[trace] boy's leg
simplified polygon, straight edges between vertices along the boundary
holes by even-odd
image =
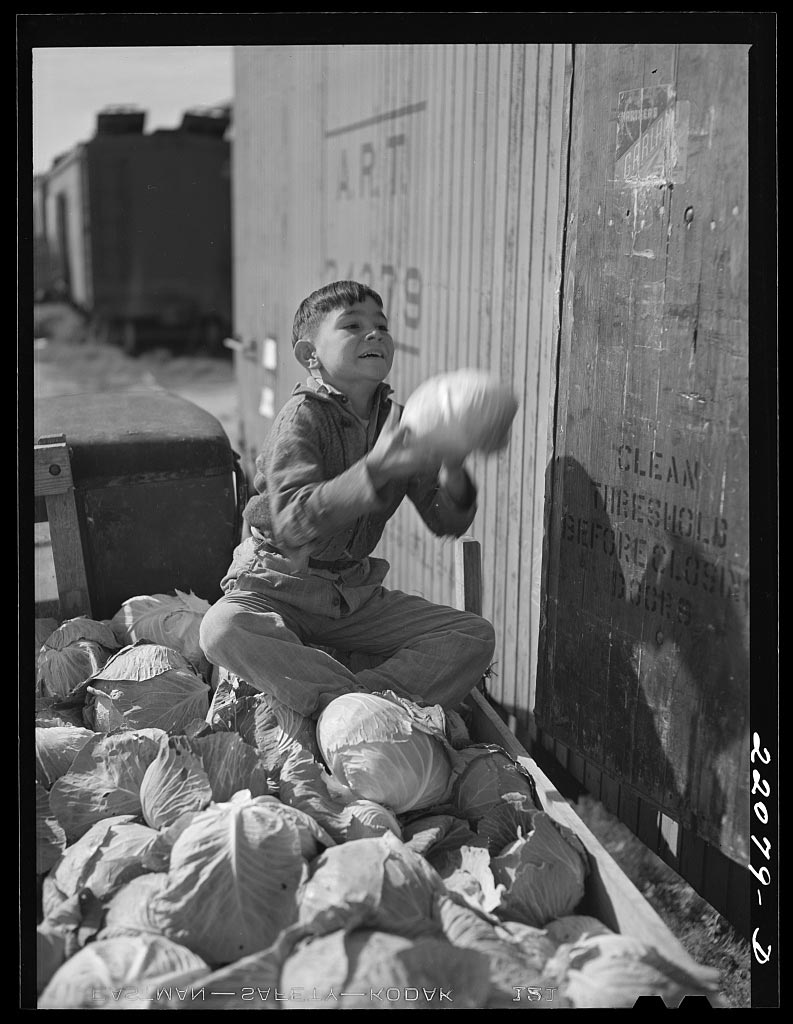
[[[373,596],[348,614],[326,622],[317,641],[342,650],[386,656],[379,665],[357,672],[355,677],[359,685],[371,692],[391,689],[398,694],[440,704],[446,709],[453,708],[474,689],[491,663],[495,645],[493,625],[480,616],[431,602],[421,597],[380,587]]]
[[[325,652],[305,645],[314,641],[305,622],[317,620],[316,615],[304,616],[297,609],[259,592],[236,590],[219,599],[203,616],[200,632],[200,644],[209,661],[230,671],[251,685],[272,695],[278,700],[304,716],[314,716],[334,697],[344,693],[365,688],[349,670]]]

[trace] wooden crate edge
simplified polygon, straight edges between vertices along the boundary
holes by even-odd
[[[630,935],[653,946],[666,959],[690,973],[706,988],[712,988],[715,1000],[719,981],[719,970],[701,965],[693,959],[599,841],[502,721],[483,695],[474,690],[468,699],[473,709],[472,735],[477,741],[497,743],[530,771],[546,812],[574,832],[590,855],[592,874],[589,880],[589,893],[597,916],[609,927],[618,932]]]

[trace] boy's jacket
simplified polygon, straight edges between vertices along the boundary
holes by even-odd
[[[259,493],[250,499],[244,510],[245,519],[267,547],[302,563],[309,558],[320,567],[358,561],[370,555],[380,539],[387,521],[407,495],[430,530],[438,536],[461,536],[474,520],[476,499],[466,508],[459,506],[438,483],[436,475],[391,482],[376,492],[363,458],[370,451],[390,412],[392,389],[384,382],[378,386],[368,427],[351,411],[347,397],[309,377],[305,384],[297,386],[276,417],[256,462],[254,485]],[[477,494],[471,482],[471,493]]]

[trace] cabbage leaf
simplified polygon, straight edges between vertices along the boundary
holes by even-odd
[[[201,757],[194,753],[185,737],[163,737],[157,755],[146,770],[140,785],[139,798],[144,819],[151,828],[158,829],[170,826],[182,815],[188,812],[201,810],[212,800],[213,794],[209,778],[204,768]]]
[[[167,851],[157,831],[138,823],[129,815],[119,815],[97,823],[77,841],[66,848],[43,882],[42,905],[45,918],[53,919],[63,904],[87,889],[100,901],[108,900],[125,882],[147,871],[162,870],[167,864]]]
[[[77,754],[87,742],[95,736],[93,731],[83,728],[76,728],[69,726],[54,726],[48,728],[37,726],[35,732],[36,780],[48,790],[68,770]]]
[[[35,786],[36,808],[36,871],[38,875],[46,874],[58,860],[66,847],[66,836],[64,831],[50,807],[49,793],[46,788],[36,781]]]
[[[497,884],[503,885],[504,892],[500,909],[502,916],[542,928],[551,920],[573,913],[583,898],[585,891],[585,881],[589,871],[588,853],[571,829],[557,823],[546,812],[537,812],[533,818],[533,830],[527,837],[516,840],[491,860],[493,875]]]
[[[89,739],[76,755],[69,769],[53,785],[50,791],[50,806],[71,842],[83,835],[96,822],[117,814],[141,814],[140,787],[147,768],[157,755],[161,740],[167,735],[160,729],[142,729],[107,735],[97,733]]]

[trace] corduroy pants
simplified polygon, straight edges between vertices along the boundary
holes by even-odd
[[[338,573],[320,569],[293,574],[288,560],[277,554],[259,551],[250,538],[237,547],[230,572],[223,582],[224,596],[211,606],[201,622],[200,644],[210,662],[229,671],[303,715],[315,718],[334,697],[353,690],[375,692],[389,689],[402,696],[453,708],[476,686],[492,660],[495,643],[493,625],[481,617],[382,586],[389,564],[383,559],[367,558]],[[372,666],[355,671],[356,659]]]

